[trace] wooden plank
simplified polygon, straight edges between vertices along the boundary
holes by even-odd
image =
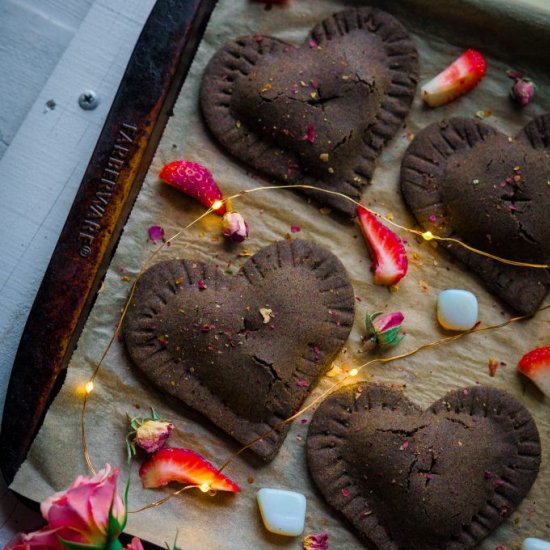
[[[9,483],[24,458],[50,402],[63,379],[62,375],[126,219],[164,127],[169,113],[216,0],[158,0],[139,39],[59,240],[29,317],[16,358],[6,400],[0,442],[0,467]]]
[[[93,0],[3,0],[0,5],[0,80],[0,159],[13,138],[84,18]]]

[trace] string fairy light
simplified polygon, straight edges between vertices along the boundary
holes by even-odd
[[[312,190],[340,197],[366,209],[372,214],[392,226],[420,237],[425,241],[438,241],[459,245],[472,252],[506,264],[521,267],[548,269],[550,265],[544,264],[527,263],[506,259],[475,248],[458,239],[435,235],[430,231],[422,231],[404,226],[386,218],[352,198],[342,193],[304,184],[288,184],[273,186],[263,186],[241,191],[222,200],[217,200],[204,212],[185,226],[164,242],[146,259],[132,284],[113,334],[94,369],[92,375],[84,387],[85,391],[81,411],[81,438],[84,457],[88,468],[92,474],[96,474],[87,444],[85,424],[85,416],[88,400],[95,387],[94,381],[104,361],[119,333],[138,282],[148,266],[164,248],[168,247],[186,231],[201,220],[227,203],[256,192],[287,189],[301,189]],[[280,421],[267,431],[248,443],[230,456],[219,469],[220,473],[241,454],[258,442],[305,413],[331,393],[346,383],[347,379],[356,377],[362,369],[374,364],[383,364],[410,357],[424,350],[451,343],[471,334],[495,330],[531,317],[542,311],[550,308],[549,305],[540,308],[534,313],[511,318],[501,323],[474,328],[451,336],[425,343],[410,351],[390,357],[374,358],[347,372],[342,379],[336,382],[305,406],[286,419]],[[185,491],[195,488],[204,493],[215,494],[208,482],[200,485],[185,485],[165,497],[128,513],[138,513],[161,505]]]
[[[470,334],[495,330],[533,316],[537,313],[550,308],[549,304],[541,308],[532,314],[515,317],[501,323],[475,328],[444,338],[426,343],[410,351],[395,356],[371,359],[358,367],[352,369],[339,381],[335,383],[305,406],[290,417],[281,421],[267,431],[248,443],[230,456],[219,469],[220,473],[230,465],[237,457],[255,444],[287,424],[292,422],[307,412],[333,392],[344,385],[348,378],[357,376],[361,370],[371,365],[378,363],[384,364],[410,357],[426,349],[437,347],[460,339]],[[185,485],[162,498],[129,513],[135,514],[157,507],[187,490],[196,488],[213,496],[217,492],[211,491],[208,482],[201,485]]]
[[[351,370],[340,380],[336,382],[296,413],[288,418],[281,421],[264,433],[240,449],[232,455],[224,462],[219,470],[221,472],[242,453],[286,424],[292,422],[308,411],[330,394],[345,384],[348,378],[357,376],[362,369],[377,363],[384,364],[410,357],[426,349],[434,348],[461,339],[467,335],[499,329],[513,323],[532,317],[537,313],[545,310],[550,309],[550,305],[539,308],[534,313],[511,318],[506,321],[496,324],[483,327],[475,327],[469,330],[447,337],[429,342],[421,345],[413,350],[397,355],[388,357],[374,358]]]
[[[325,189],[310,185],[302,184],[285,184],[287,185],[267,186],[263,186],[241,191],[220,202],[224,203],[239,198],[247,194],[265,190],[290,189],[301,189],[312,190],[339,197],[365,209],[375,216],[383,220],[394,227],[406,232],[420,237],[427,241],[432,241],[445,242],[458,245],[476,254],[484,256],[501,263],[521,267],[544,269],[550,269],[550,264],[543,264],[523,262],[512,260],[495,255],[469,245],[461,240],[451,237],[445,237],[436,235],[429,231],[422,231],[402,225],[385,217],[379,213],[367,207],[360,202],[340,192]]]

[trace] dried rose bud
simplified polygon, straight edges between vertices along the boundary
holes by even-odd
[[[535,85],[533,81],[527,78],[523,78],[516,80],[511,89],[510,96],[522,107],[527,105],[533,100],[535,92]]]
[[[242,215],[236,212],[226,212],[223,217],[222,223],[223,235],[230,240],[234,242],[243,242],[249,235],[249,227]]]
[[[507,70],[507,76],[515,81],[510,91],[511,98],[522,107],[528,105],[533,100],[536,86],[532,80],[524,76],[522,72],[514,70]]]
[[[162,448],[174,429],[174,425],[170,422],[161,418],[159,414],[151,407],[151,417],[137,417],[129,418],[130,426],[131,430],[127,433],[126,440],[128,463],[136,453],[136,445],[143,449],[148,453],[153,453]]]
[[[404,335],[400,333],[404,317],[401,312],[384,313],[378,312],[372,315],[366,314],[366,323],[367,333],[371,341],[376,345],[383,347],[388,347],[397,345],[403,339]]]
[[[166,421],[152,420],[148,420],[136,429],[136,444],[148,453],[153,453],[163,447],[166,441],[171,434],[174,428],[173,424]]]

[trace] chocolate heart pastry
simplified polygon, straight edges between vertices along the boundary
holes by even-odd
[[[419,133],[409,147],[402,162],[401,182],[404,198],[422,227],[440,236],[451,236],[495,256],[524,263],[550,264],[550,114],[533,119],[514,140],[478,120],[455,118],[448,121],[430,125]],[[520,313],[534,313],[550,288],[550,272],[546,269],[511,266],[482,256],[455,244],[448,246],[449,250],[481,278],[489,289]]]
[[[283,183],[307,184],[342,193],[359,200],[364,186],[372,176],[375,160],[385,143],[393,137],[407,115],[416,89],[418,65],[416,48],[404,27],[389,14],[374,8],[361,8],[340,12],[322,21],[311,31],[304,44],[299,47],[271,37],[247,36],[225,44],[213,57],[205,71],[200,92],[201,107],[207,124],[214,135],[229,152],[252,167]],[[355,205],[338,196],[308,190],[303,192],[325,204],[351,216],[355,215]]]
[[[360,383],[344,387],[330,395],[320,406],[312,419],[307,438],[307,458],[311,475],[327,501],[347,518],[369,546],[381,550],[465,550],[473,547],[510,515],[526,495],[538,474],[541,448],[537,428],[528,410],[512,396],[496,388],[479,386],[452,391],[423,411],[396,389],[379,385]]]
[[[165,261],[152,267],[139,279],[123,325],[126,347],[135,364],[153,384],[202,413],[242,444],[247,444],[293,414],[299,407],[344,344],[352,327],[354,314],[354,293],[345,269],[336,256],[312,242],[300,240],[278,242],[261,250],[247,261],[236,276],[227,276],[214,265],[187,260]],[[289,428],[287,424],[252,446],[252,450],[267,460],[274,458]]]

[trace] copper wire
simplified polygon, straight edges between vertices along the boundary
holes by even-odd
[[[107,346],[96,365],[89,382],[94,381],[105,359],[118,335],[138,282],[145,271],[147,265],[165,248],[178,238],[188,229],[210,214],[215,211],[211,206],[205,212],[185,226],[168,239],[151,254],[138,273],[132,285],[114,332]],[[424,344],[411,351],[390,357],[372,359],[356,368],[357,373],[367,366],[378,363],[387,363],[412,356],[423,350],[435,347],[458,340],[470,334],[497,329],[533,316],[537,313],[550,308],[550,306],[544,306],[532,314],[515,317],[501,323],[484,327],[478,327],[461,333]],[[379,213],[368,208],[359,202],[340,192],[319,188],[315,186],[302,184],[289,184],[273,186],[263,186],[241,191],[219,202],[224,204],[254,192],[287,189],[306,189],[320,192],[340,197],[366,209],[372,214],[393,226],[406,232],[425,238],[424,233],[416,229],[406,227],[384,217]],[[323,392],[307,405],[288,418],[281,421],[230,456],[222,465],[219,471],[223,470],[245,451],[286,424],[290,423],[309,410],[331,393],[343,385],[351,376],[348,374]],[[449,237],[441,237],[430,233],[430,240],[454,243],[472,252],[506,264],[522,267],[548,269],[550,265],[519,262],[502,258],[474,248],[459,240]],[[89,394],[84,394],[81,415],[81,435],[83,452],[86,464],[92,474],[96,473],[87,444],[85,425],[85,416]],[[198,487],[197,485],[185,485],[167,496],[130,513],[138,513],[161,505],[170,499],[186,490]]]

